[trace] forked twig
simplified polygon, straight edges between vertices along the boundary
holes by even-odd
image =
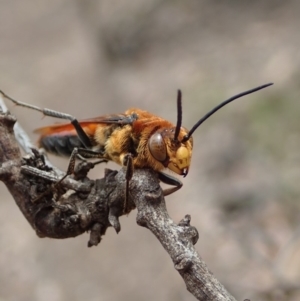
[[[8,114],[0,114],[0,180],[4,182],[23,214],[40,237],[64,238],[77,236],[87,231],[91,232],[88,246],[98,245],[108,226],[113,226],[118,233],[120,229],[119,215],[123,214],[124,194],[124,189],[126,182],[126,172],[123,168],[118,172],[107,170],[104,179],[90,180],[87,175],[90,166],[85,166],[86,162],[77,167],[75,174],[77,180],[68,178],[63,181],[60,186],[37,202],[33,202],[37,194],[47,189],[59,178],[56,173],[44,164],[41,156],[37,152],[22,158],[13,130],[16,119]],[[200,257],[194,247],[198,239],[198,234],[196,229],[190,225],[190,216],[186,215],[179,224],[175,224],[170,218],[167,212],[164,198],[159,183],[158,175],[153,170],[141,169],[134,171],[130,184],[131,209],[137,207],[137,224],[147,228],[154,234],[171,257],[175,268],[180,274],[185,282],[188,289],[198,300],[234,301],[235,300],[212,274],[208,269],[205,263]]]

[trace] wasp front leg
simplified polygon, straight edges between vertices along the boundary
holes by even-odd
[[[170,175],[160,172],[158,173],[159,177],[160,181],[161,181],[166,184],[171,185],[176,187],[170,188],[163,190],[163,195],[166,196],[171,194],[175,192],[181,188],[183,184],[182,183],[181,181],[174,177],[173,177]]]

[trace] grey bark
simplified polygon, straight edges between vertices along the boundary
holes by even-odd
[[[22,157],[13,129],[16,120],[12,115],[3,113],[0,116],[0,180],[4,182],[23,214],[39,237],[48,237],[60,239],[77,236],[89,230],[90,235],[88,246],[96,246],[100,242],[108,227],[112,226],[118,233],[121,229],[119,218],[123,213],[126,180],[124,167],[119,172],[106,169],[104,178],[96,180],[90,180],[87,176],[90,169],[95,166],[91,163],[83,162],[79,163],[73,176],[67,178],[59,185],[54,186],[61,176],[61,172],[52,167],[48,167],[43,157],[38,151],[33,149],[33,153]],[[127,206],[130,210],[137,209],[137,223],[151,231],[169,254],[177,270],[185,282],[188,290],[199,300],[229,301],[234,299],[208,269],[205,263],[198,254],[194,247],[198,239],[198,231],[190,225],[191,215],[186,215],[179,224],[174,223],[168,214],[157,174],[153,170],[147,169],[134,170],[133,177],[130,182],[130,200]]]

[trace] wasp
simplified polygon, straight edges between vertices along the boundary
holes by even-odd
[[[40,136],[38,144],[48,152],[61,156],[74,157],[79,156],[87,159],[98,158],[114,162],[123,166],[127,166],[128,171],[127,184],[134,168],[150,168],[158,172],[161,181],[174,187],[164,190],[164,195],[169,195],[182,187],[182,183],[176,178],[161,171],[168,169],[177,174],[184,177],[188,174],[190,168],[193,146],[192,134],[208,118],[224,106],[237,99],[272,85],[269,83],[238,94],[224,101],[203,116],[189,131],[181,125],[182,121],[182,94],[178,89],[177,102],[177,121],[176,125],[169,121],[141,109],[132,108],[121,114],[113,114],[79,121],[71,115],[48,109],[44,109],[15,100],[3,93],[2,94],[17,105],[40,111],[45,115],[63,119],[71,121],[68,123],[52,125],[35,130]],[[128,184],[126,190],[128,191]]]

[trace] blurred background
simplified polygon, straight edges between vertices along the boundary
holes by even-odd
[[[48,107],[83,118],[122,112],[131,107],[139,107],[176,123],[176,92],[179,87],[183,92],[183,125],[189,128],[212,107],[232,95],[268,82],[275,82],[274,86],[234,102],[209,119],[194,133],[194,149],[190,173],[183,181],[183,189],[166,198],[169,214],[176,223],[186,214],[192,214],[192,224],[198,229],[200,236],[196,248],[213,273],[238,300],[300,300],[300,227],[299,223],[300,201],[300,121],[300,53],[300,2],[295,0],[285,1],[220,1],[188,0],[184,1],[140,0],[125,1],[67,0],[37,1],[10,0],[0,2],[0,88],[13,98],[43,107]],[[98,247],[87,248],[88,235],[66,240],[39,239],[23,217],[3,184],[0,185],[0,301],[26,300],[30,301],[95,300],[194,300],[176,271],[169,257],[150,232],[136,225],[134,212],[121,219],[122,229],[118,235],[110,228]],[[7,104],[34,141],[38,138],[31,132],[37,127],[57,122],[36,112]],[[67,161],[51,157],[52,161],[64,171],[67,166]],[[91,176],[102,178],[104,166],[98,166]],[[109,163],[107,167],[118,169],[116,165]]]

